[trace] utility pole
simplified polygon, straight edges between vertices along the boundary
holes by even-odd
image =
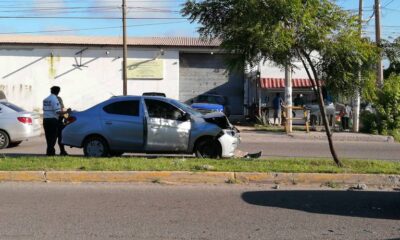
[[[360,105],[360,89],[357,89],[355,93],[355,95],[353,103],[353,132],[359,132],[359,125]],[[362,37],[363,11],[363,0],[359,0],[359,36]],[[359,70],[358,76],[360,82],[361,80],[361,72]]]
[[[380,8],[381,8],[380,4],[380,0],[375,0],[375,18],[376,38],[376,46],[377,44],[378,48],[381,48],[381,19]],[[382,55],[380,50],[380,54],[378,59],[377,68],[377,85],[380,89],[383,85],[383,74]]]
[[[123,86],[123,95],[126,96],[127,94],[127,47],[126,20],[126,0],[122,0],[122,13],[123,31],[123,60],[122,64]]]

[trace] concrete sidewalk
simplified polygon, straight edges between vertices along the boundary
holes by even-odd
[[[273,132],[262,130],[257,130],[256,128],[249,126],[240,126],[236,127],[241,131],[242,136],[243,135],[266,136],[276,138],[281,138],[305,140],[316,141],[324,141],[328,139],[325,132],[312,131],[308,133],[300,131],[295,131],[287,135],[285,132]],[[387,136],[368,134],[363,133],[341,132],[333,132],[333,140],[336,141],[362,142],[370,142],[391,143],[395,142],[393,136]]]

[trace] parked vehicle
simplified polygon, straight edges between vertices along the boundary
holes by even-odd
[[[166,94],[165,93],[157,92],[145,92],[141,95],[144,96],[155,96],[166,97]]]
[[[6,100],[0,100],[0,149],[6,148],[10,146],[17,146],[23,141],[27,139],[32,137],[39,136],[41,132],[40,119],[40,115],[37,113],[29,112],[11,103]]]
[[[230,115],[230,108],[228,104],[228,100],[226,96],[211,94],[202,94],[204,95],[199,95],[193,102],[191,106],[193,108],[203,113],[216,112],[223,112],[228,118]]]
[[[63,144],[74,147],[83,148],[85,156],[92,157],[118,156],[126,152],[153,153],[180,153],[191,154],[195,153],[197,157],[217,158],[222,157],[232,157],[239,142],[239,135],[223,113],[213,113],[204,115],[194,110],[190,107],[176,100],[162,97],[144,96],[118,96],[105,101],[85,111],[79,112],[72,112],[67,125],[63,131]]]

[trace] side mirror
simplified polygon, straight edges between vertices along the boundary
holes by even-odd
[[[182,121],[186,121],[190,120],[190,114],[186,113],[185,113],[177,120]]]

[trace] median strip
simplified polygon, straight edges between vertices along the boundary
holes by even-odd
[[[151,159],[130,157],[112,158],[53,157],[11,157],[3,156],[0,160],[0,181],[49,182],[142,182],[165,183],[204,183],[208,184],[231,183],[244,183],[293,185],[301,184],[316,185],[349,185],[361,183],[373,186],[381,186],[396,187],[400,186],[400,163],[388,161],[344,160],[345,167],[339,169],[330,159],[302,159],[298,158],[284,159],[225,159],[219,160],[207,159],[163,158]]]

